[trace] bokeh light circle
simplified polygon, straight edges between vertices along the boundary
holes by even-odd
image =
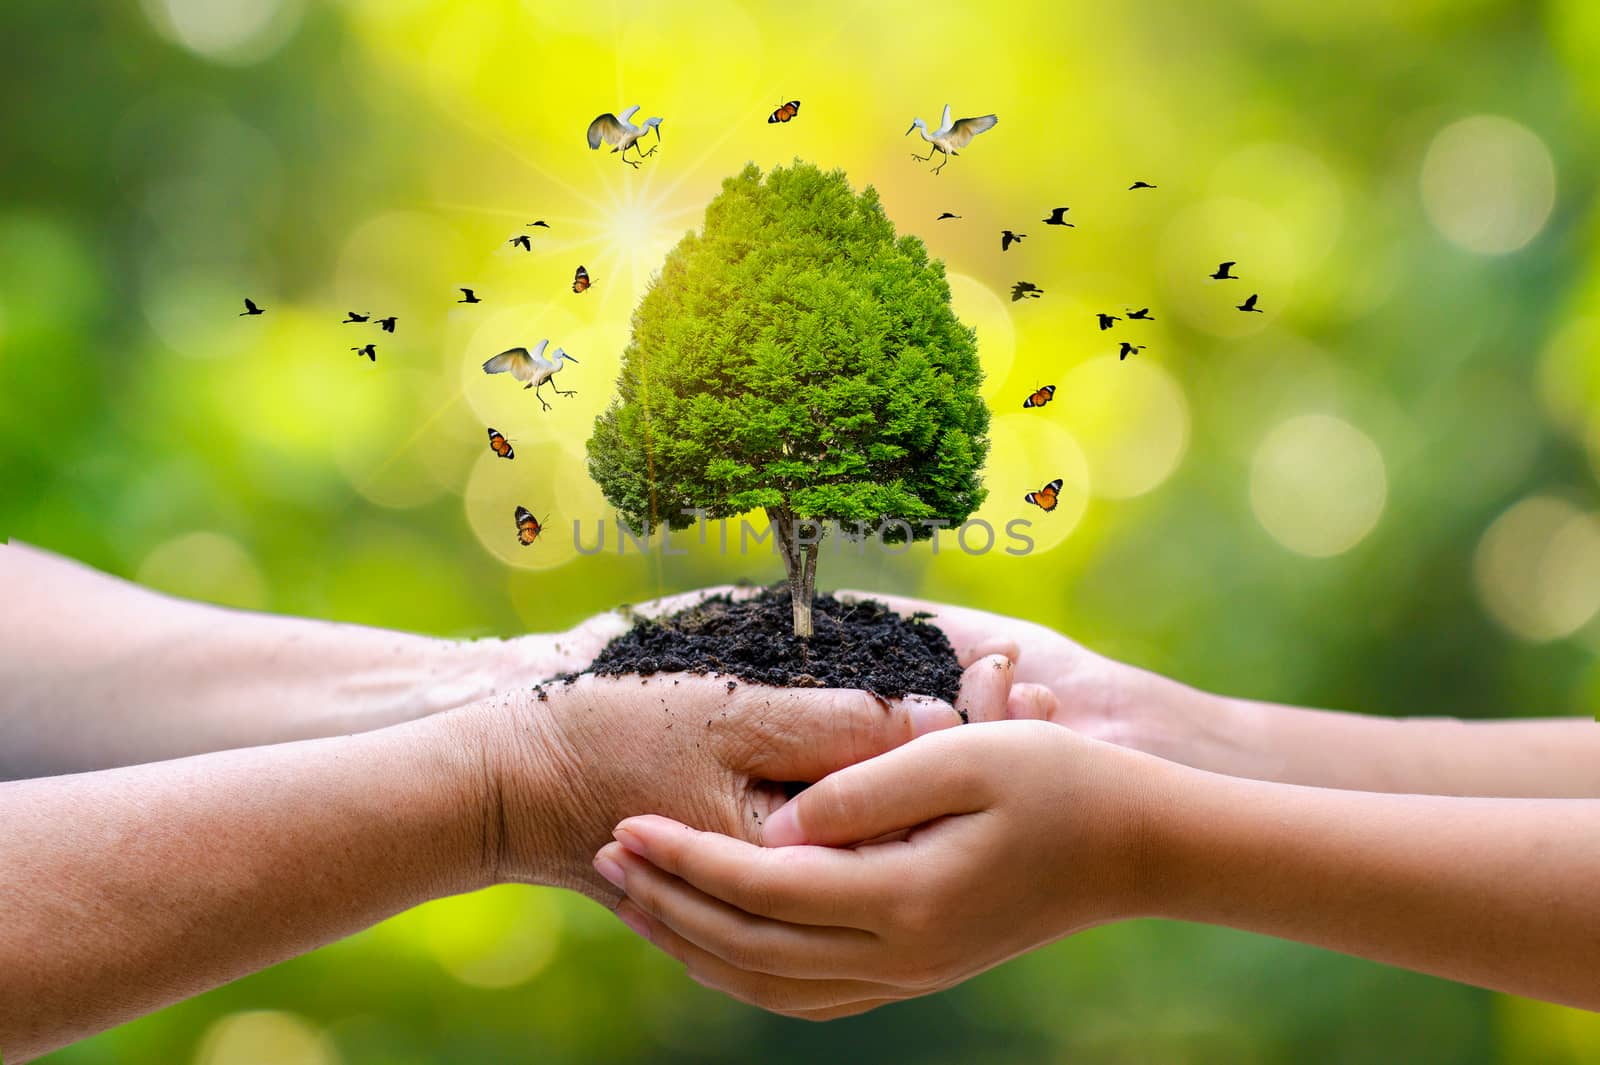
[[[1162,367],[1139,356],[1123,361],[1109,355],[1088,360],[1072,369],[1059,383],[1053,403],[1039,414],[1056,417],[1071,427],[1088,463],[1095,497],[1130,498],[1151,491],[1173,474],[1186,450],[1189,436],[1189,410],[1181,385]]]
[[[1252,462],[1250,481],[1251,504],[1258,521],[1273,538],[1293,552],[1312,557],[1332,557],[1351,549],[1369,533],[1382,515],[1387,495],[1387,478],[1383,454],[1369,436],[1343,420],[1325,413],[1292,417],[1272,428],[1257,449]]]
[[[1043,416],[1045,410],[993,417],[990,429],[990,450],[985,469],[985,482],[990,495],[969,520],[986,522],[996,531],[994,552],[1003,553],[1009,547],[1020,550],[1023,545],[1007,534],[1007,524],[1018,518],[1030,524],[1021,532],[1034,542],[1029,554],[1036,554],[1053,549],[1065,541],[1080,522],[1087,508],[1092,480],[1089,463],[1076,437],[1059,422]],[[1024,496],[1056,478],[1063,479],[1056,509],[1047,513],[1025,502]],[[954,533],[940,533],[940,551],[960,552],[961,548]],[[986,540],[980,529],[969,530],[967,544],[975,549]]]
[[[338,1065],[341,1059],[331,1040],[308,1020],[290,1012],[260,1010],[228,1014],[211,1025],[202,1039],[195,1057],[195,1065]]]
[[[440,444],[435,432],[449,412],[425,409],[436,404],[437,392],[429,387],[433,379],[418,371],[377,364],[347,351],[343,355],[354,362],[357,370],[368,371],[359,399],[352,401],[342,431],[330,435],[335,461],[353,488],[367,499],[384,507],[407,508],[428,504],[454,485],[447,485],[437,478],[419,475],[419,455]],[[360,334],[352,343],[363,343],[373,338]],[[382,341],[378,341],[380,361],[385,359]]]
[[[582,545],[592,554],[617,555],[615,512],[588,474],[583,441],[565,442],[519,438],[504,429],[517,455],[513,460],[502,460],[486,448],[473,466],[464,495],[465,515],[475,535],[489,552],[508,564],[527,569],[552,569],[581,557],[575,540],[574,521],[581,524]],[[517,506],[526,506],[544,528],[532,546],[519,543],[514,516]],[[605,525],[603,550],[595,553],[597,521]]]
[[[147,17],[155,29],[170,40],[209,60],[236,65],[254,64],[268,58],[285,42],[299,24],[303,10],[303,0],[228,0],[224,4],[211,0],[144,0],[143,4]]]
[[[148,552],[137,568],[134,580],[140,585],[175,596],[245,609],[260,610],[268,605],[267,585],[264,576],[247,550],[235,540],[217,532],[202,530],[184,534],[161,543]]]
[[[1527,641],[1542,642],[1570,635],[1600,612],[1600,518],[1562,499],[1536,496],[1518,502],[1498,517],[1483,534],[1474,557],[1474,577],[1479,596],[1490,616],[1509,632]]]
[[[1211,188],[1218,197],[1240,197],[1269,210],[1286,231],[1297,255],[1296,263],[1301,273],[1321,260],[1332,249],[1339,236],[1343,212],[1343,193],[1336,175],[1321,158],[1301,146],[1286,143],[1266,142],[1247,146],[1228,157],[1211,176]]]
[[[1544,228],[1555,201],[1556,173],[1551,154],[1541,139],[1523,125],[1501,116],[1479,115],[1456,121],[1438,132],[1429,145],[1420,172],[1421,195],[1427,215],[1442,235],[1462,248],[1482,254],[1504,254],[1524,247]]]
[[[518,986],[537,976],[552,961],[562,936],[562,909],[554,895],[502,887],[469,895],[437,900],[411,913],[406,920],[430,953],[455,979],[467,986],[492,990]]]
[[[951,273],[946,276],[951,290],[952,307],[958,319],[965,325],[975,330],[978,353],[984,376],[981,394],[986,398],[994,396],[1005,382],[1015,358],[1016,348],[1016,330],[1006,304],[994,290],[976,279],[963,274]]]

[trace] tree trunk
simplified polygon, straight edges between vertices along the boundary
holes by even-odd
[[[809,638],[814,634],[812,613],[818,544],[800,545],[794,514],[783,508],[768,508],[767,513],[774,531],[775,539],[785,564],[787,581],[791,596],[793,633],[798,637]]]

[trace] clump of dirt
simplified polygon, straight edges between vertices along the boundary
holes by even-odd
[[[643,619],[601,651],[588,671],[604,676],[684,672],[727,674],[748,682],[779,687],[857,688],[889,700],[913,693],[934,696],[954,705],[962,672],[950,643],[940,629],[919,619],[907,619],[875,601],[842,602],[830,595],[819,595],[814,602],[814,636],[804,640],[793,636],[791,604],[787,588],[779,585],[743,599],[718,594],[678,613],[655,619]]]

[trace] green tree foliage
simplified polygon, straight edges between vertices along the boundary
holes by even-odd
[[[798,162],[763,176],[753,164],[726,181],[707,209],[702,233],[685,235],[634,312],[632,338],[623,355],[618,397],[598,419],[589,449],[589,470],[620,514],[634,528],[682,528],[696,521],[693,510],[715,519],[765,509],[787,567],[797,635],[810,635],[817,549],[825,521],[878,531],[889,540],[930,537],[934,522],[963,522],[985,498],[979,474],[987,449],[988,412],[978,393],[981,376],[973,331],[954,317],[943,267],[915,236],[897,237],[872,187],[857,196],[843,173]]]

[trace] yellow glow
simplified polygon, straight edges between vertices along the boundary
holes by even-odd
[[[986,521],[994,530],[996,555],[1012,544],[1006,535],[1007,523],[1017,518],[1030,522],[1026,535],[1034,541],[1033,554],[1046,552],[1065,542],[1081,520],[1087,508],[1091,482],[1091,469],[1075,436],[1059,421],[1043,417],[1052,407],[992,418],[990,434],[991,447],[987,467],[988,498],[971,519]],[[1047,513],[1025,502],[1024,496],[1056,478],[1063,479],[1056,509]],[[960,547],[949,534],[941,534],[941,551],[958,552]],[[968,541],[974,551],[982,545],[973,533]]]
[[[984,376],[981,394],[988,400],[999,394],[1011,370],[1016,351],[1016,333],[1008,306],[995,291],[981,282],[964,274],[950,273],[947,278],[951,291],[953,308],[959,320],[975,330],[978,353]]]
[[[404,915],[395,922],[417,937],[429,952],[455,979],[469,986],[488,989],[516,987],[537,976],[552,960],[562,935],[562,912],[552,893],[504,886],[480,892],[437,900]]]
[[[1154,490],[1175,471],[1188,445],[1189,409],[1181,385],[1159,365],[1140,354],[1121,362],[1116,356],[1101,356],[1079,365],[1060,379],[1054,402],[1040,414],[1053,413],[1074,430],[1087,460],[1096,497],[1129,498]]]

